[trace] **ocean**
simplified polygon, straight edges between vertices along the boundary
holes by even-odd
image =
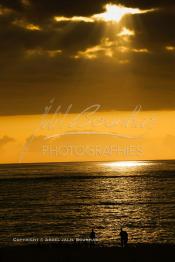
[[[23,164],[0,165],[0,246],[22,245],[26,244],[25,239],[29,238],[72,239],[78,238],[83,239],[88,238],[92,228],[95,230],[98,242],[108,246],[112,245],[119,244],[120,240],[119,235],[121,226],[128,232],[129,239],[129,243],[135,244],[140,243],[170,243],[175,244],[175,161],[130,161],[128,162],[92,162],[70,163]],[[24,241],[16,241],[21,238]]]

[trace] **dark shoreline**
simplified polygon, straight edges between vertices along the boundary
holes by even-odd
[[[59,262],[68,261],[100,261],[128,261],[133,262],[164,261],[175,260],[175,245],[167,244],[138,244],[136,245],[129,245],[125,248],[117,247],[99,247],[98,245],[86,246],[82,245],[74,246],[67,246],[49,245],[51,246],[44,245],[40,246],[34,245],[31,246],[3,247],[0,248],[0,262],[17,261],[23,261],[27,262],[36,261],[55,261]]]

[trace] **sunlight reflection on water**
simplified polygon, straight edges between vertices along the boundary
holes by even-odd
[[[8,245],[12,243],[9,237],[24,237],[29,236],[50,237],[88,237],[92,227],[95,229],[99,241],[105,242],[110,245],[119,243],[119,234],[121,226],[128,231],[129,239],[129,243],[162,243],[166,242],[171,243],[175,243],[175,178],[174,174],[175,170],[175,161],[119,161],[121,162],[91,163],[70,163],[10,166],[2,166],[0,170],[0,219],[0,246],[4,243]]]
[[[149,165],[153,164],[148,162],[134,161],[121,161],[117,162],[104,163],[101,165],[112,167],[116,168],[115,167],[129,168],[132,167],[137,167]]]

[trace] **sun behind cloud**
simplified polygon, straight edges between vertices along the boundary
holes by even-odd
[[[104,7],[105,12],[97,14],[95,14],[89,17],[77,16],[70,17],[60,16],[55,16],[54,19],[57,22],[83,22],[92,23],[97,21],[108,22],[112,22],[119,23],[125,15],[143,14],[146,13],[155,11],[155,9],[152,9],[142,10],[138,8],[132,8],[126,7],[122,5],[116,5],[109,3],[110,4],[106,4]]]
[[[100,14],[95,15],[93,16],[95,20],[99,20],[107,22],[120,22],[122,18],[126,15],[140,14],[145,13],[152,11],[153,11],[153,9],[149,10],[141,10],[138,8],[130,8],[120,5],[107,4],[106,6],[105,4],[105,12]]]

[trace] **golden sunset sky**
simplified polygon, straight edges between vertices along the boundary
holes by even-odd
[[[175,7],[174,1],[157,1],[121,0],[117,1],[93,0],[58,0],[46,1],[22,0],[6,1],[0,0],[0,63],[1,67],[0,76],[0,163],[37,162],[125,160],[174,159],[175,145],[175,33],[174,27]]]

